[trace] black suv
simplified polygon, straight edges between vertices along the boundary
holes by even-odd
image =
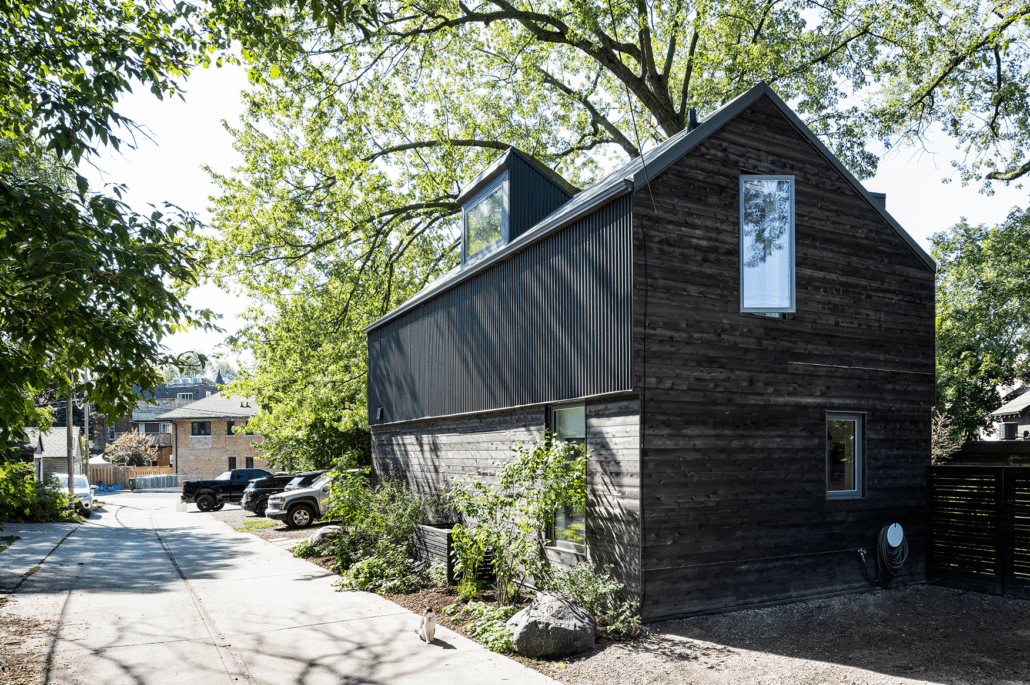
[[[250,482],[244,491],[240,505],[244,510],[252,512],[260,517],[264,517],[268,496],[282,492],[295,477],[292,473],[261,478]]]
[[[290,491],[298,489],[306,489],[327,471],[325,470],[317,470],[313,471],[298,473],[294,477],[284,489],[284,491]]]

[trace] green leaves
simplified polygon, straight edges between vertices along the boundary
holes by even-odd
[[[546,586],[550,571],[544,551],[546,530],[558,508],[570,507],[583,508],[586,502],[586,466],[588,455],[575,445],[546,439],[530,447],[515,442],[511,459],[494,463],[496,484],[472,475],[453,483],[451,498],[465,523],[454,527],[453,536],[465,579],[471,580],[488,551],[492,553],[499,600],[503,603],[511,602],[524,578],[532,578],[537,586]]]
[[[975,439],[978,428],[990,433],[993,429],[989,413],[1001,406],[1003,391],[1030,383],[1030,273],[1030,210],[1013,210],[1002,224],[994,227],[972,226],[964,222],[933,236],[933,256],[938,264],[936,293],[937,379],[937,408],[949,417],[957,432],[969,439]]]

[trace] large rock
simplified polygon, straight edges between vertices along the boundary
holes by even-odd
[[[318,546],[327,542],[329,536],[342,532],[342,528],[339,526],[332,525],[319,528],[307,539],[308,544],[314,546]]]
[[[594,645],[597,620],[586,610],[560,596],[542,593],[534,599],[531,605],[514,615],[505,625],[514,632],[514,648],[517,653],[529,657],[536,657],[571,654],[591,649]]]

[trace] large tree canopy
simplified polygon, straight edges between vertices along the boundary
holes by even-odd
[[[191,216],[176,210],[141,217],[120,201],[121,187],[91,190],[74,165],[95,155],[100,144],[118,148],[134,126],[117,111],[117,100],[137,82],[160,97],[179,92],[176,83],[191,66],[207,60],[208,41],[190,24],[195,8],[182,2],[166,7],[155,0],[136,0],[114,3],[103,0],[0,0],[0,353],[0,443],[38,418],[27,398],[49,385],[82,393],[104,413],[123,415],[135,405],[133,385],[148,389],[161,379],[156,365],[166,356],[160,342],[164,335],[189,325],[203,325],[209,314],[192,310],[182,301],[182,290],[196,282],[199,256],[190,239]],[[91,369],[91,381],[79,371]]]
[[[980,176],[1019,160],[1025,127],[1024,67],[1027,3],[944,0],[896,5],[868,0],[747,0],[646,2],[483,0],[383,0],[360,4],[335,0],[287,0],[280,12],[262,16],[262,31],[248,31],[253,86],[244,123],[232,131],[245,162],[241,169],[214,175],[223,190],[215,216],[223,237],[210,247],[222,280],[234,282],[260,302],[237,342],[255,350],[256,364],[241,380],[241,391],[269,396],[262,431],[302,436],[317,416],[325,423],[364,420],[364,338],[361,329],[457,262],[458,188],[510,145],[517,146],[579,186],[586,186],[620,163],[684,128],[692,107],[703,117],[762,79],[772,85],[859,178],[874,172],[877,158],[865,147],[871,139],[890,146],[922,138],[934,125],[945,125],[969,153],[966,178]],[[249,16],[228,6],[226,21],[247,25]]]
[[[992,433],[993,427],[988,414],[1003,404],[999,388],[1010,388],[1030,383],[1030,210],[1015,210],[999,226],[970,225],[963,221],[947,231],[933,235],[933,255],[938,263],[937,288],[937,394],[939,411],[950,417],[955,428],[967,439],[976,439],[978,428]]]

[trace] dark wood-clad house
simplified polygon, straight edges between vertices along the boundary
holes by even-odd
[[[591,452],[587,511],[557,513],[552,537],[554,561],[568,564],[584,558],[613,564],[648,620],[864,589],[876,575],[872,556],[865,577],[858,548],[874,549],[880,527],[898,521],[906,531],[910,554],[900,582],[925,579],[925,468],[930,462],[930,414],[934,396],[934,263],[886,212],[884,196],[867,192],[769,87],[762,83],[717,111],[590,188],[577,193],[517,150],[510,150],[461,192],[465,223],[461,265],[368,328],[368,401],[375,469],[403,477],[416,489],[439,488],[510,453],[511,439],[531,440],[547,430],[559,439],[582,441]]]

